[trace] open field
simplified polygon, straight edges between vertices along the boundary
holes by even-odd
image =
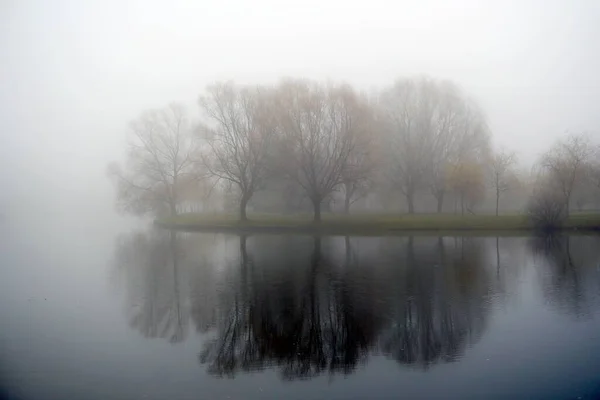
[[[207,214],[188,213],[155,221],[156,225],[166,228],[215,232],[282,232],[352,234],[380,234],[410,231],[487,231],[524,231],[533,229],[525,215],[466,215],[444,214],[357,214],[353,215],[333,214],[324,214],[321,222],[314,222],[311,215],[249,214],[249,220],[241,222],[236,214]],[[573,213],[561,229],[580,230],[600,230],[600,213]]]

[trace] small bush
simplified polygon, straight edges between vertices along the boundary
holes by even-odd
[[[547,231],[556,229],[561,227],[566,219],[566,215],[563,197],[556,191],[549,188],[541,188],[534,192],[527,207],[527,213],[532,225],[535,229]]]

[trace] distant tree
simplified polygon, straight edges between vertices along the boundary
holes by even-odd
[[[344,213],[349,214],[351,205],[360,199],[366,197],[374,185],[374,175],[378,165],[377,157],[380,153],[378,131],[379,126],[372,110],[366,99],[356,94],[352,88],[347,85],[332,89],[344,111],[347,127],[346,135],[352,135],[355,142],[347,160],[347,165],[342,172],[342,186],[344,194]]]
[[[386,157],[388,167],[388,178],[391,184],[406,197],[409,213],[414,212],[414,198],[418,190],[428,188],[436,199],[438,212],[442,211],[445,193],[448,189],[447,174],[449,166],[473,159],[479,160],[489,146],[489,141],[485,119],[478,107],[466,98],[452,82],[421,78],[399,80],[393,86],[382,93],[378,105],[383,115]]]
[[[393,187],[401,192],[406,198],[409,213],[414,213],[414,198],[417,191],[423,184],[424,173],[426,169],[426,162],[425,155],[427,148],[426,136],[422,132],[423,128],[422,119],[419,114],[424,112],[419,108],[421,95],[419,82],[408,79],[399,80],[390,88],[381,93],[380,104],[385,118],[386,150],[386,164],[388,168],[388,178]]]
[[[289,80],[281,83],[278,88],[277,98],[279,106],[277,113],[281,134],[278,141],[278,159],[275,167],[289,179],[295,182],[303,189],[313,206],[314,220],[318,222],[321,218],[321,204],[344,181],[344,176],[348,176],[349,162],[356,146],[356,127],[355,108],[358,103],[350,89],[345,87],[324,87],[312,82],[295,80]]]
[[[124,169],[117,163],[109,164],[108,173],[115,183],[117,190],[117,205],[120,210],[140,215],[148,213],[164,214],[166,209],[172,215],[177,215],[177,206],[180,200],[179,193],[182,187],[190,184],[190,182],[198,179],[197,162],[197,144],[191,132],[190,126],[184,107],[174,103],[165,108],[146,111],[136,120],[130,124],[131,130],[128,142],[127,160]]]
[[[570,134],[567,137],[556,142],[549,151],[544,154],[539,162],[539,166],[541,173],[547,177],[547,184],[554,186],[556,191],[562,195],[566,216],[568,216],[571,206],[572,195],[577,186],[583,182],[585,175],[586,166],[589,165],[594,150],[587,136],[583,134]]]
[[[424,134],[428,136],[428,143],[426,157],[427,161],[425,179],[428,186],[437,203],[436,209],[438,213],[442,212],[445,195],[448,190],[447,173],[448,166],[457,161],[457,152],[460,147],[461,135],[464,131],[464,122],[465,103],[458,88],[451,82],[435,82],[435,86],[431,84],[428,90],[430,107],[426,108],[430,119],[429,129]]]
[[[480,164],[472,162],[461,162],[450,167],[448,178],[449,186],[457,196],[460,201],[461,210],[461,214],[464,214],[465,210],[472,213],[475,205],[483,200],[485,196],[485,181],[483,168]]]
[[[546,179],[542,179],[541,182],[538,182],[528,203],[527,208],[527,214],[532,224],[536,229],[544,231],[554,229],[560,226],[564,221],[566,214],[566,210],[564,206],[564,194],[556,189],[555,185],[550,184]]]
[[[198,212],[219,209],[223,202],[221,189],[219,186],[219,182],[215,179],[210,179],[202,176],[204,179],[189,181],[187,185],[181,185],[181,188],[179,192],[180,206],[178,208],[178,212]]]
[[[495,192],[496,200],[495,214],[498,215],[499,211],[499,202],[501,194],[509,190],[511,181],[513,182],[511,168],[516,163],[516,153],[502,150],[494,154],[493,154],[489,164],[489,171],[491,184]]]
[[[269,149],[270,140],[273,136],[274,128],[267,101],[268,92],[265,88],[251,87],[238,87],[231,83],[219,83],[207,88],[208,94],[199,98],[200,105],[213,124],[211,127],[201,127],[200,131],[208,146],[208,152],[203,155],[204,164],[209,172],[214,176],[228,181],[235,185],[239,192],[239,211],[241,220],[247,220],[246,209],[247,204],[255,192],[261,188],[267,175],[267,156]]]

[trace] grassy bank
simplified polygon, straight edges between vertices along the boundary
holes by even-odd
[[[240,222],[236,214],[205,214],[187,213],[172,217],[166,218],[155,221],[156,225],[166,228],[215,232],[294,232],[311,233],[364,234],[391,233],[401,231],[524,231],[533,229],[528,220],[524,215],[503,215],[499,216],[487,215],[422,214],[367,214],[345,215],[335,214],[323,215],[323,220],[318,223],[312,222],[312,215],[291,215],[261,214],[249,215],[249,221]],[[578,213],[571,216],[564,224],[563,229],[594,230],[600,229],[600,213]]]

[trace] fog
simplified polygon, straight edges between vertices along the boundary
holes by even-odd
[[[108,161],[123,159],[126,124],[146,109],[178,101],[188,106],[193,118],[198,112],[197,99],[209,83],[231,79],[240,84],[266,84],[287,76],[348,82],[359,90],[372,91],[390,84],[400,77],[419,75],[452,80],[477,101],[487,116],[494,144],[517,150],[521,164],[531,165],[535,158],[566,131],[587,131],[596,140],[600,139],[600,86],[596,76],[600,66],[600,25],[600,4],[594,1],[503,1],[409,2],[401,3],[372,1],[363,3],[301,1],[287,4],[274,1],[243,2],[147,1],[9,1],[0,4],[0,69],[4,83],[0,95],[0,188],[0,212],[12,218],[31,218],[64,225],[67,215],[77,214],[76,226],[114,215],[114,191],[105,173]]]

